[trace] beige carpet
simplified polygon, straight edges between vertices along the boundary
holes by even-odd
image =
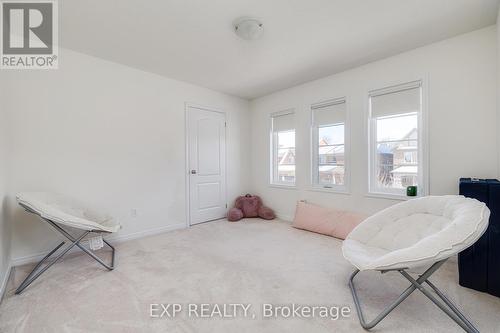
[[[85,255],[73,255],[56,264],[20,295],[13,295],[14,288],[25,276],[30,266],[15,269],[11,277],[8,293],[0,306],[0,332],[296,332],[363,332],[359,325],[347,283],[352,267],[342,258],[339,240],[294,229],[288,223],[275,221],[246,220],[238,223],[218,221],[117,245],[117,268],[111,272],[106,271]],[[459,332],[460,328],[440,311],[420,293],[416,292],[375,328],[373,332]],[[500,332],[500,299],[460,287],[457,283],[456,263],[449,262],[435,275],[434,282],[447,293],[483,332]],[[185,310],[174,318],[150,318],[150,303],[181,303],[185,309],[188,303],[249,303],[256,318],[190,318]],[[390,273],[384,276],[369,272],[360,274],[357,285],[370,318],[408,285],[399,275]],[[334,321],[327,318],[262,318],[262,303],[330,306],[350,306],[352,310],[350,317]]]

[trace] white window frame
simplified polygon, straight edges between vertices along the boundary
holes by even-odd
[[[321,191],[343,193],[349,193],[350,185],[350,131],[349,112],[346,96],[338,98],[332,99],[312,104],[310,110],[311,156],[311,189]],[[319,167],[319,126],[315,126],[314,113],[314,109],[334,105],[341,104],[345,103],[346,115],[344,123],[344,185],[328,184],[323,184],[319,182],[319,175],[318,171]]]
[[[427,98],[426,85],[422,79],[400,84],[392,85],[385,88],[372,90],[368,92],[368,105],[367,109],[368,131],[368,187],[367,196],[382,197],[393,199],[406,199],[406,189],[398,189],[382,188],[377,186],[376,163],[377,136],[376,123],[376,118],[372,118],[371,102],[371,98],[374,97],[420,87],[421,107],[420,112],[417,113],[418,139],[418,165],[419,171],[418,175],[417,194],[418,197],[428,195],[429,188],[428,177],[428,163],[427,112]]]
[[[278,169],[277,164],[275,164],[276,158],[278,151],[278,147],[274,144],[278,142],[277,136],[277,132],[274,132],[273,127],[273,119],[276,117],[288,115],[292,115],[295,117],[295,109],[287,109],[287,110],[276,112],[270,114],[269,123],[269,131],[270,139],[269,144],[270,150],[270,161],[269,165],[270,169],[269,178],[269,182],[270,186],[278,187],[291,188],[296,188],[297,180],[297,163],[295,163],[295,182],[292,183],[288,182],[283,182],[277,181]],[[295,130],[295,155],[296,151],[297,143],[296,136],[297,130],[295,125],[294,132]]]

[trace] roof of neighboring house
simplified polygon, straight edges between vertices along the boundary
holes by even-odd
[[[322,138],[319,143],[320,146],[329,145],[329,142],[325,139],[327,138]]]
[[[399,146],[395,149],[402,151],[414,151],[418,150],[418,147],[416,146]]]
[[[336,154],[343,154],[344,152],[344,146],[320,146],[319,149],[319,155]]]
[[[280,159],[279,163],[280,165],[287,164],[286,162],[288,158],[290,158],[294,159],[294,151],[291,149],[289,149],[284,153],[280,155],[282,156],[278,155],[278,156]]]
[[[377,152],[383,154],[393,154],[393,147],[389,145],[384,143],[377,146]]]
[[[387,154],[393,154],[395,150],[416,150],[419,148],[416,146],[406,146],[396,143],[398,142],[395,142],[391,143],[383,143],[378,145],[377,150],[378,153]],[[414,128],[411,130],[401,138],[397,140],[399,140],[403,141],[408,139],[412,136],[411,135],[417,132],[417,128]]]
[[[418,171],[418,167],[416,166],[401,166],[391,171],[391,173],[396,174],[402,174],[417,175]]]
[[[417,130],[417,128],[414,128],[410,130],[407,134],[402,137],[402,140],[410,138],[413,133],[414,135],[414,133],[418,135]]]
[[[295,169],[295,165],[279,165],[279,171],[294,171]]]
[[[332,165],[322,165],[324,166],[319,166],[319,172],[328,172],[335,171],[339,172],[344,173],[344,167],[340,166]]]

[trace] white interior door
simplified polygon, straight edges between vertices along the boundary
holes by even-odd
[[[188,136],[189,209],[190,215],[190,225],[200,223],[225,217],[226,213],[226,179],[225,116],[223,113],[211,111],[205,109],[189,106],[187,110]]]

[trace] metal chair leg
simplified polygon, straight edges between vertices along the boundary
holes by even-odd
[[[463,321],[472,329],[478,330],[474,327],[474,326],[459,310],[441,291],[433,284],[430,281],[426,280],[426,282],[434,291],[460,318]]]
[[[448,304],[448,302],[451,304],[447,299],[444,304],[437,299],[427,288],[418,282],[405,271],[400,271],[400,273],[414,285],[420,291],[445,313],[468,333],[480,333],[467,319],[461,319],[466,317],[453,305],[453,307]]]
[[[112,252],[111,265],[110,267],[112,268],[107,268],[111,270],[115,268],[115,249],[110,243],[103,239],[103,241],[107,246],[111,248]]]
[[[359,299],[356,292],[353,281],[354,278],[360,270],[356,270],[351,276],[349,281],[349,285],[354,302],[360,323],[363,328],[368,330],[374,327],[381,321],[395,308],[409,296],[416,288],[412,285],[405,290],[397,299],[383,310],[376,318],[371,321],[367,323],[364,318]]]
[[[355,289],[353,279],[359,272],[359,270],[354,271],[349,280],[349,285],[353,298],[360,323],[363,328],[368,330],[376,326],[381,321],[413,292],[418,289],[419,290],[468,333],[480,333],[472,324],[458,309],[438,288],[431,283],[428,279],[433,273],[443,265],[446,260],[442,260],[434,264],[421,275],[416,280],[412,277],[404,270],[398,270],[405,278],[409,280],[411,284],[394,302],[389,305],[377,316],[371,321],[367,323],[365,320],[357,293]],[[442,299],[445,304],[441,303],[432,293],[423,286],[423,283],[427,283],[434,291],[438,297]]]
[[[46,259],[61,247],[64,242],[60,244],[38,263],[35,267],[15,291],[15,294],[19,294],[49,268],[54,264],[61,258],[72,248],[80,242],[90,231],[85,232],[75,240],[51,262],[44,267],[36,273],[35,272]]]
[[[63,241],[51,251],[42,259],[41,259],[28,275],[23,281],[20,285],[16,290],[16,294],[18,294],[18,290],[20,292],[24,289],[23,286],[34,274],[37,270],[43,263],[47,259],[54,253],[63,245],[66,243]]]
[[[103,266],[109,270],[113,270],[115,267],[114,268],[115,256],[115,250],[106,240],[102,240],[112,249],[112,254],[111,265],[107,264],[90,250],[89,250],[82,245],[78,243],[79,244],[76,244],[79,248]],[[66,237],[72,241],[75,239],[75,238],[60,226],[53,222],[49,220],[45,220]]]

